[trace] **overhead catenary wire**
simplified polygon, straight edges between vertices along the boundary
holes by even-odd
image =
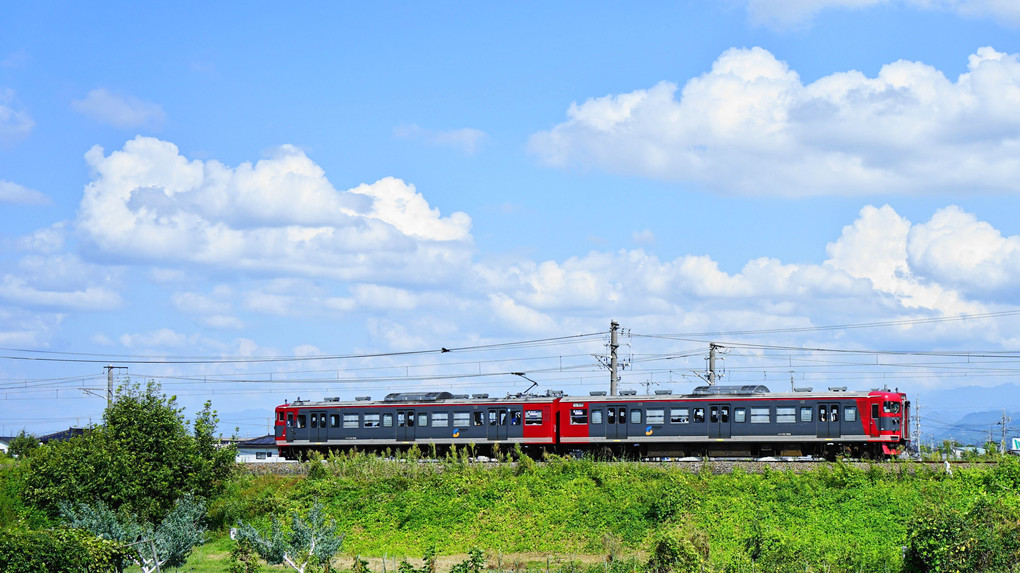
[[[442,354],[453,352],[471,352],[533,347],[601,337],[604,333],[589,333],[575,335],[501,343],[495,343],[454,347],[444,347],[420,350],[373,353],[360,353],[337,355],[316,355],[261,357],[200,357],[178,356],[156,357],[140,355],[126,355],[75,353],[29,349],[0,348],[0,359],[76,363],[161,364],[181,364],[186,365],[209,364],[233,364],[295,362],[305,362],[323,360],[340,360]],[[24,353],[24,356],[12,353]]]

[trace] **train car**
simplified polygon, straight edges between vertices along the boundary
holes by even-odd
[[[350,402],[341,402],[338,397],[316,401],[299,400],[276,407],[275,436],[280,455],[288,459],[304,457],[310,451],[348,450],[355,449],[375,451],[404,449],[416,443],[424,450],[433,446],[442,452],[453,446],[474,446],[479,453],[491,454],[500,448],[513,449],[517,444],[527,453],[555,446],[555,397],[527,395],[490,399],[486,394],[454,395],[448,392],[389,393],[381,402],[363,398]]]
[[[886,391],[848,392],[843,388],[833,388],[828,392],[804,392],[774,393],[760,385],[740,386],[707,386],[696,388],[692,394],[675,396],[667,393],[648,396],[629,395],[576,397],[565,397],[557,402],[561,424],[558,442],[562,448],[639,458],[698,456],[814,456],[831,458],[843,454],[853,457],[879,457],[895,455],[904,449],[909,439],[909,403],[903,393]]]
[[[909,403],[905,394],[892,391],[848,392],[843,388],[830,388],[828,392],[801,392],[775,393],[760,385],[740,386],[703,386],[686,395],[659,394],[640,396],[632,391],[618,395],[564,396],[557,392],[541,396],[526,394],[493,399],[483,394],[457,396],[447,392],[394,393],[377,402],[366,398],[343,402],[336,398],[314,401],[300,400],[276,407],[275,439],[281,456],[291,459],[303,457],[310,451],[403,449],[413,445],[440,450],[471,445],[479,455],[519,447],[532,456],[541,452],[582,453],[645,459],[695,456],[811,456],[831,458],[840,455],[877,458],[899,454],[909,444]]]

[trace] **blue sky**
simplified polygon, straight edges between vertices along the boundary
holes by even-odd
[[[1015,312],[1020,273],[1020,7],[991,0],[706,0],[644,3],[638,8],[603,2],[453,4],[220,3],[161,6],[59,2],[0,7],[0,356],[0,433],[55,430],[101,418],[104,363],[127,365],[132,376],[157,379],[192,412],[207,398],[243,433],[257,433],[265,422],[252,412],[298,396],[374,394],[426,386],[501,393],[530,385],[510,372],[523,372],[546,387],[582,392],[606,385],[598,359],[611,318],[630,330],[628,384],[685,389],[695,383],[709,339],[729,345],[729,381],[780,384],[791,375],[811,383],[870,387],[883,377],[912,392],[1012,381],[1011,354],[986,369],[978,355],[1017,352],[1020,336]],[[819,349],[863,351],[852,366]],[[937,353],[910,360],[882,353],[904,349]],[[514,343],[588,334],[556,343]],[[875,323],[886,326],[830,329],[820,327]]]

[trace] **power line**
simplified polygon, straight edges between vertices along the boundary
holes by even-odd
[[[655,338],[675,338],[682,339],[692,337],[705,337],[791,333],[874,328],[960,321],[1013,316],[1020,315],[1020,308],[1011,310],[977,314],[946,317],[936,317],[864,323],[857,323],[838,325],[798,327],[752,330],[707,332],[697,333],[675,334],[633,335]]]
[[[439,354],[454,352],[472,352],[502,349],[514,349],[565,343],[602,336],[603,332],[511,342],[456,347],[396,352],[330,355],[268,357],[170,357],[157,358],[141,355],[115,355],[61,352],[26,349],[0,348],[0,351],[11,353],[24,353],[28,356],[11,355],[0,355],[0,359],[72,363],[107,363],[114,362],[124,364],[238,364],[259,363],[304,362],[327,360],[341,360]]]

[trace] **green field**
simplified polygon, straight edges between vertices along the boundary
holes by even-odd
[[[801,472],[758,463],[740,467],[720,462],[704,462],[693,472],[690,465],[612,462],[556,457],[487,463],[472,462],[464,451],[439,459],[426,459],[413,451],[390,458],[353,454],[312,460],[283,474],[246,467],[227,468],[204,500],[206,538],[179,571],[242,571],[231,558],[238,545],[227,532],[243,523],[267,535],[274,520],[288,533],[296,516],[309,521],[309,511],[317,506],[346,538],[330,569],[368,573],[477,573],[466,565],[470,551],[480,551],[490,570],[574,573],[787,571],[791,572],[962,571],[1020,572],[1020,458],[1005,457],[948,472],[943,467],[908,463],[859,464],[821,463]],[[135,519],[131,509],[152,507],[150,495],[168,492],[140,478],[98,482],[87,477],[106,458],[83,458],[72,475],[67,466],[99,438],[40,452],[25,460],[0,462],[0,567],[41,553],[73,564],[71,553],[111,549],[82,530],[68,531],[54,508],[61,493],[83,503],[103,502],[104,491],[115,490],[125,501],[118,508],[123,519]],[[53,571],[43,565],[19,565],[19,572]],[[172,483],[180,480],[159,466],[156,473]],[[290,570],[260,563],[263,571]],[[138,466],[120,465],[122,476]],[[78,571],[75,565],[64,565],[60,571]]]
[[[455,456],[436,463],[413,459],[389,460],[353,454],[310,463],[303,477],[240,472],[211,506],[209,515],[221,530],[241,519],[266,526],[269,516],[300,512],[319,501],[346,534],[343,554],[365,556],[373,570],[381,571],[381,557],[419,558],[429,550],[458,560],[472,548],[481,548],[493,565],[497,559],[504,568],[542,570],[571,568],[643,567],[664,541],[695,554],[708,571],[904,571],[904,547],[923,547],[917,533],[928,525],[940,544],[956,547],[958,553],[986,551],[1020,553],[1020,460],[1006,458],[1001,464],[956,469],[952,475],[910,463],[882,464],[861,468],[834,462],[803,473],[769,471],[714,474],[710,463],[695,474],[678,466],[553,458],[540,463],[474,464]],[[1012,570],[1000,558],[986,570]],[[337,564],[350,568],[350,557]]]

